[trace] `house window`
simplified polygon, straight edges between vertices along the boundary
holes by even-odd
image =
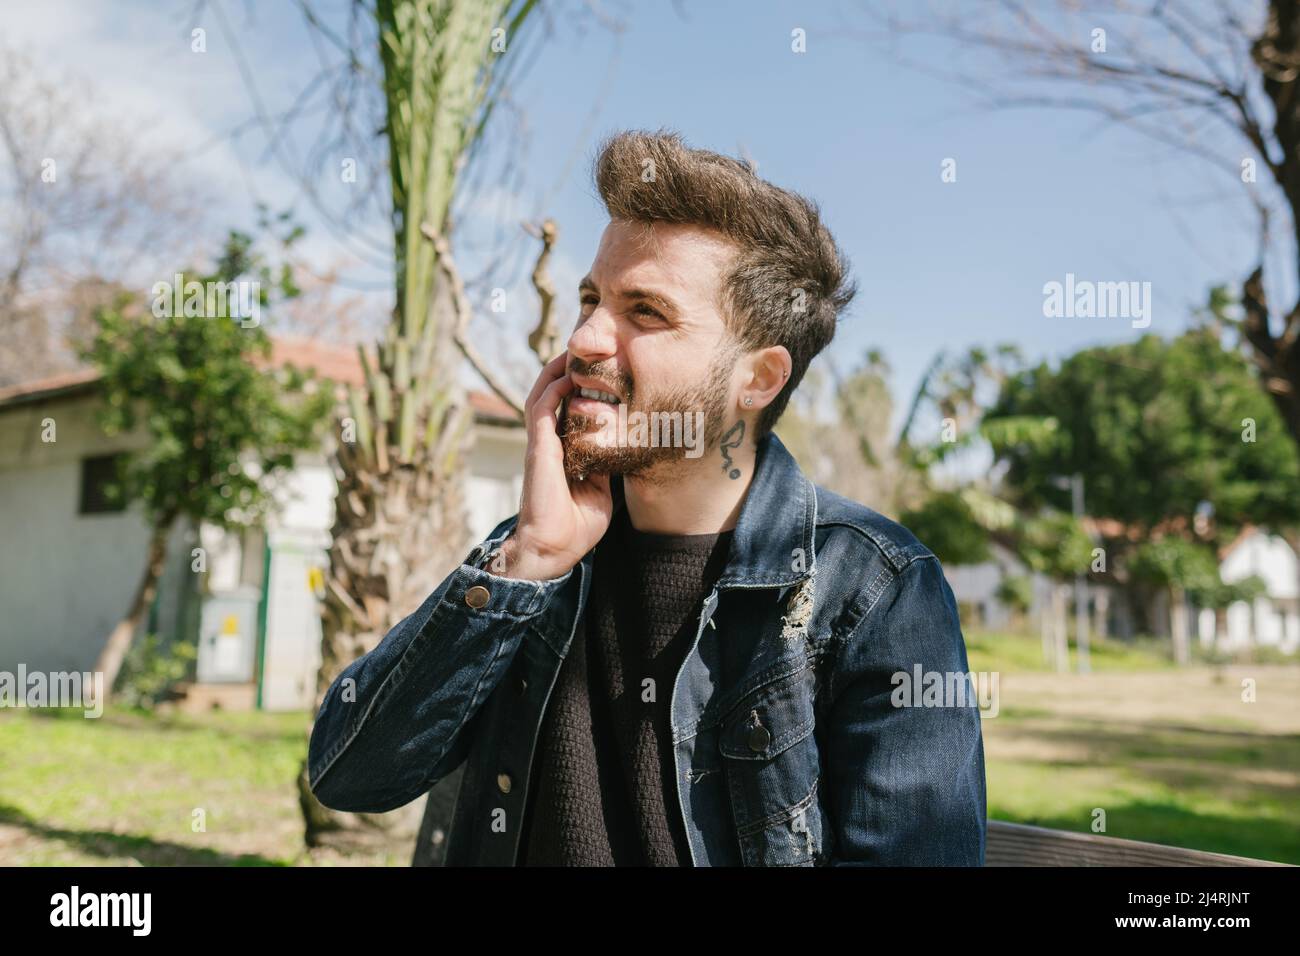
[[[119,512],[125,510],[125,506],[114,493],[113,488],[117,481],[118,476],[117,469],[121,455],[105,455],[84,458],[81,463],[80,514],[93,514]]]

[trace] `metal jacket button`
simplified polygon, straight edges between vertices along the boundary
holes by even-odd
[[[497,784],[500,791],[504,794],[508,794],[511,790],[512,782],[510,776],[504,773],[500,773],[497,778]]]
[[[466,604],[471,607],[477,609],[481,608],[487,605],[490,597],[490,593],[487,588],[480,585],[476,585],[467,590],[465,597]]]
[[[752,751],[759,752],[765,750],[772,740],[770,732],[758,722],[751,728],[748,739],[748,744]]]

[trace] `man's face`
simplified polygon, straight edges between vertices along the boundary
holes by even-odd
[[[695,460],[720,438],[731,403],[732,381],[738,351],[728,337],[718,304],[720,284],[734,254],[734,247],[717,233],[694,226],[656,223],[652,244],[643,225],[614,220],[606,227],[590,272],[580,283],[581,314],[568,344],[568,373],[577,389],[593,389],[616,398],[614,403],[573,393],[566,399],[560,421],[568,476],[603,473],[663,479]]]

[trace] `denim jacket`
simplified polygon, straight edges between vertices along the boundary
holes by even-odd
[[[812,484],[774,433],[760,441],[755,474],[742,506],[725,569],[699,611],[694,641],[676,676],[669,703],[679,805],[695,866],[984,865],[987,786],[978,706],[919,706],[911,694],[896,693],[903,673],[969,674],[955,600],[936,557],[906,529],[869,508]],[[587,606],[595,549],[559,579],[540,581],[505,579],[485,568],[518,519],[516,515],[498,525],[410,616],[393,628],[376,648],[349,665],[328,689],[311,733],[308,762],[310,788],[323,805],[343,811],[382,812],[405,806],[467,760],[448,836],[445,865],[515,865],[534,749],[551,690]],[[624,507],[621,480],[614,480],[615,508]]]

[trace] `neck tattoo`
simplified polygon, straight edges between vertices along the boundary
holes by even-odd
[[[720,444],[723,461],[722,470],[728,473],[728,477],[734,480],[739,478],[741,474],[739,469],[733,467],[733,461],[728,449],[738,449],[742,442],[745,430],[745,424],[743,419],[736,422],[722,437]]]

